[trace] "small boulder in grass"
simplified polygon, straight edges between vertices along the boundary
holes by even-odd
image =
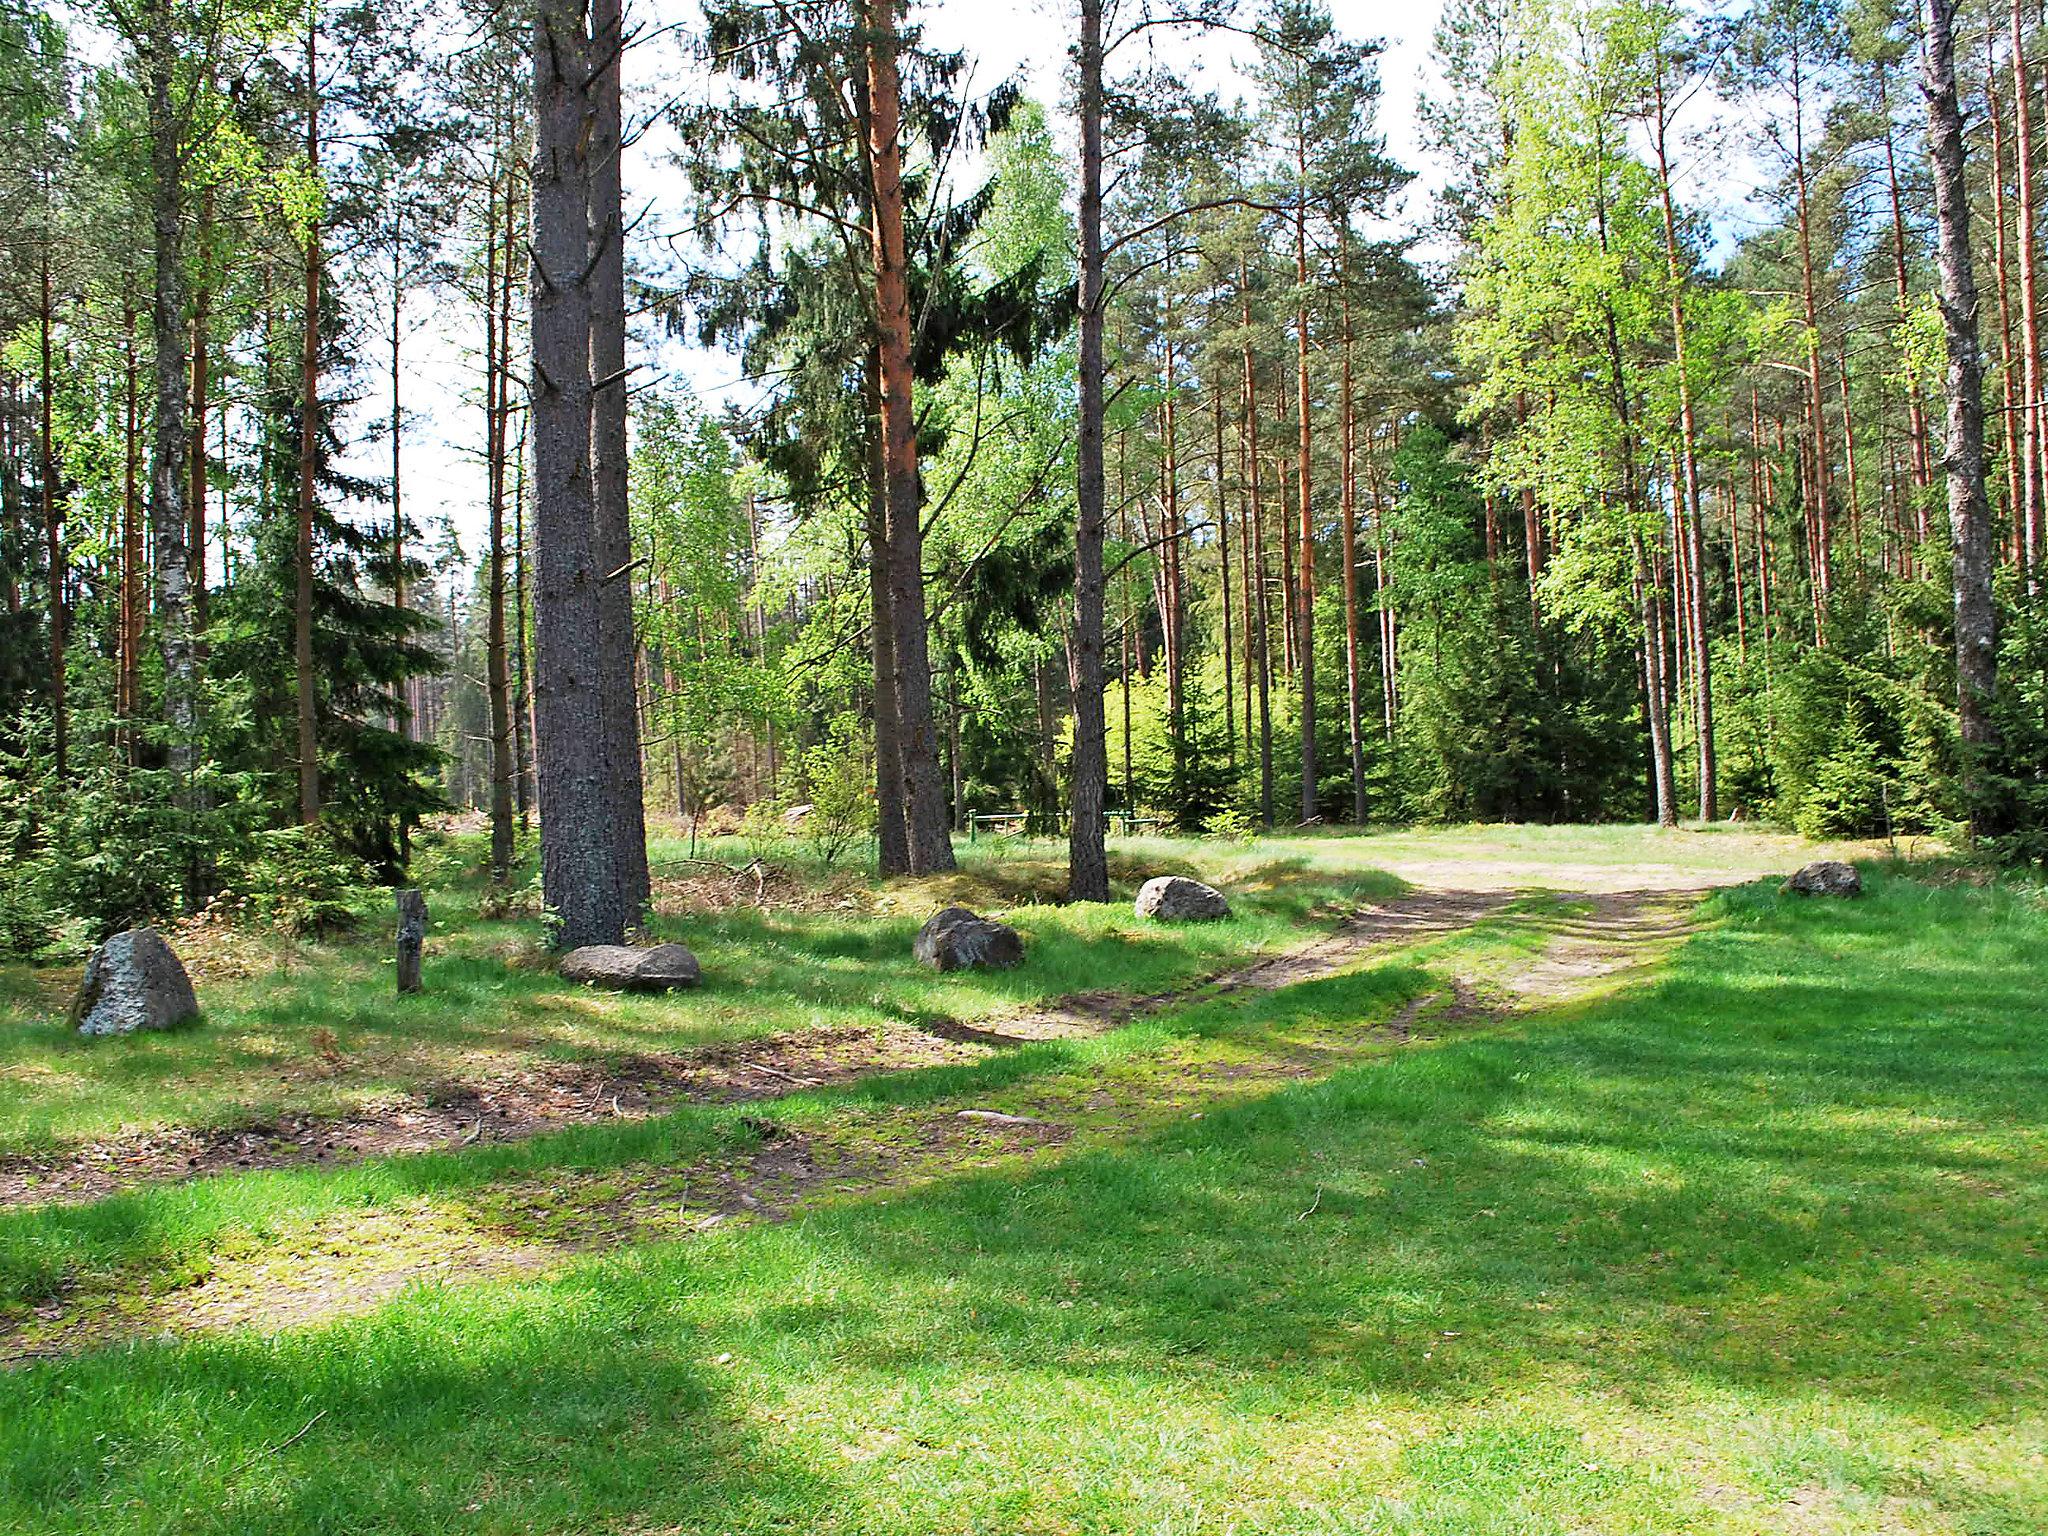
[[[1221,892],[1199,881],[1184,876],[1163,876],[1147,881],[1138,894],[1134,910],[1138,917],[1168,922],[1220,920],[1230,916],[1230,904]]]
[[[983,918],[964,907],[946,907],[925,924],[914,941],[913,954],[916,961],[943,971],[1014,968],[1022,964],[1024,953],[1020,935],[1009,925]]]
[[[1821,861],[1805,866],[1788,879],[1782,888],[1784,894],[1830,898],[1852,898],[1862,895],[1862,883],[1859,871],[1854,866],[1836,861]]]
[[[91,952],[71,1016],[80,1035],[109,1036],[170,1029],[197,1017],[199,1009],[190,979],[170,945],[154,928],[140,927],[114,935]]]
[[[650,947],[622,945],[593,945],[572,950],[562,957],[558,969],[563,978],[612,990],[640,992],[668,991],[695,986],[700,980],[700,965],[693,953],[682,944],[668,943]]]

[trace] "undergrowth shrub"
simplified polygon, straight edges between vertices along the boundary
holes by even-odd
[[[373,873],[363,861],[340,848],[318,827],[290,827],[256,834],[254,856],[228,887],[229,898],[237,905],[238,914],[300,937],[329,934],[352,927],[360,920],[373,896]]]

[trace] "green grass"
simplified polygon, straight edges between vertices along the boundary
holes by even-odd
[[[254,946],[254,975],[200,981],[201,1027],[113,1042],[79,1039],[64,1016],[77,968],[0,967],[0,1153],[34,1153],[131,1128],[242,1123],[296,1110],[329,1114],[537,1058],[608,1059],[828,1026],[877,1027],[935,1016],[973,1022],[1066,994],[1106,989],[1144,993],[1178,986],[1249,952],[1292,944],[1313,931],[1319,912],[1401,889],[1355,855],[1308,860],[1293,843],[1245,848],[1152,840],[1119,860],[1121,868],[1199,869],[1231,889],[1236,911],[1228,923],[1169,927],[1135,920],[1128,905],[1053,907],[1058,867],[1047,849],[971,850],[958,878],[864,890],[852,911],[731,910],[658,918],[653,932],[690,943],[704,965],[704,985],[678,997],[610,996],[559,981],[544,964],[538,923],[479,919],[481,886],[471,863],[428,891],[435,918],[421,995],[393,995],[388,940],[380,927],[342,943]],[[924,917],[956,898],[1008,917],[1025,935],[1030,963],[1015,972],[940,977],[910,960],[911,939]],[[657,842],[656,863],[683,850]]]
[[[325,1328],[134,1346],[0,1377],[0,1528],[26,1531],[1350,1532],[1525,1536],[1587,1532],[2038,1532],[2048,1527],[2048,1056],[2048,912],[2035,888],[1936,888],[1873,871],[1871,897],[1856,906],[1801,904],[1755,886],[1715,899],[1716,923],[1651,984],[1344,1067],[1324,1082],[1255,1091],[1194,1119],[1169,1108],[1044,1166],[1020,1163],[812,1209],[798,1220],[627,1247],[544,1280],[416,1290],[367,1316]],[[1001,1104],[1085,1103],[1089,1086],[1177,1052],[1257,1057],[1288,1038],[1379,1013],[1426,981],[1410,967],[1198,1006],[1117,1037],[806,1100],[790,1112],[823,1124],[904,1098],[971,1090]],[[532,1170],[544,1180],[573,1140],[552,1139]]]

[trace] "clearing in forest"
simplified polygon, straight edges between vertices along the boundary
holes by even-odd
[[[201,1029],[123,1053],[60,1048],[32,1004],[53,981],[14,974],[0,1292],[14,1367],[0,1382],[1,1525],[41,1530],[487,1530],[2036,1531],[2048,1517],[2038,1234],[2048,1197],[2048,1103],[2040,1052],[2048,915],[2038,891],[1871,863],[1863,902],[1821,906],[1778,895],[1775,878],[1810,850],[1763,833],[1492,830],[1229,845],[1145,843],[1134,863],[1195,869],[1230,888],[1238,916],[1216,928],[1148,932],[1119,910],[1030,905],[1041,849],[982,858],[950,888],[666,917],[706,957],[706,991],[666,1002],[577,994],[526,963],[517,921],[445,929],[472,894],[449,882],[428,998],[392,1008],[367,946],[248,957]],[[972,883],[1028,935],[1032,963],[1005,977],[934,978],[906,964],[917,916]],[[262,1075],[275,1135],[201,1179],[178,1178],[150,1148],[256,1132],[215,1078],[324,1029],[337,1060]],[[308,1155],[305,1125],[388,1126],[413,1114],[415,1140]],[[103,1101],[124,1091],[153,1119],[124,1125]]]

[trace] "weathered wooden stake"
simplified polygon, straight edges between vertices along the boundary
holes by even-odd
[[[422,893],[415,888],[396,892],[397,922],[396,947],[396,967],[397,989],[401,994],[422,991],[421,969],[424,939],[428,916],[427,907]]]

